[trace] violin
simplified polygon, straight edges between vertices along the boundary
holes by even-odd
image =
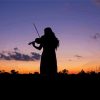
[[[27,44],[30,45],[34,43],[40,44],[40,40],[42,40],[40,38],[36,38],[35,41],[33,41]]]

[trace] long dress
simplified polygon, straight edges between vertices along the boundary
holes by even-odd
[[[57,74],[57,62],[56,58],[55,45],[56,42],[55,39],[48,38],[44,36],[42,36],[41,39],[41,44],[43,48],[43,52],[41,57],[40,70],[40,74],[45,75],[52,75],[52,76],[56,74]]]

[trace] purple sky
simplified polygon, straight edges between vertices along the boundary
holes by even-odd
[[[0,51],[1,53],[3,49],[9,51],[16,47],[17,47],[22,51],[26,53],[33,51],[40,52],[27,45],[27,43],[33,40],[37,37],[37,35],[32,23],[35,23],[39,31],[40,35],[43,35],[43,29],[46,27],[50,26],[56,34],[57,36],[60,40],[60,47],[58,50],[58,57],[61,58],[59,61],[61,60],[66,61],[70,59],[74,59],[74,55],[77,55],[85,57],[87,59],[91,58],[93,55],[98,56],[100,49],[100,42],[99,37],[95,39],[94,37],[96,33],[100,33],[100,0],[0,0]]]

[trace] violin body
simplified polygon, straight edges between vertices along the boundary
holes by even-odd
[[[35,43],[40,44],[40,40],[42,40],[40,38],[36,38],[35,41]]]
[[[30,45],[34,43],[40,44],[40,40],[42,40],[40,38],[36,38],[35,41],[33,41],[27,44]]]

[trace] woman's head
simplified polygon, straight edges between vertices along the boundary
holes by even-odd
[[[48,27],[44,29],[44,33],[45,35],[49,35],[54,34],[51,28],[49,27]]]
[[[59,41],[56,37],[55,34],[50,27],[48,27],[44,29],[44,34],[45,38],[49,38],[51,41],[52,43],[54,40],[55,47],[56,49],[59,45]]]

